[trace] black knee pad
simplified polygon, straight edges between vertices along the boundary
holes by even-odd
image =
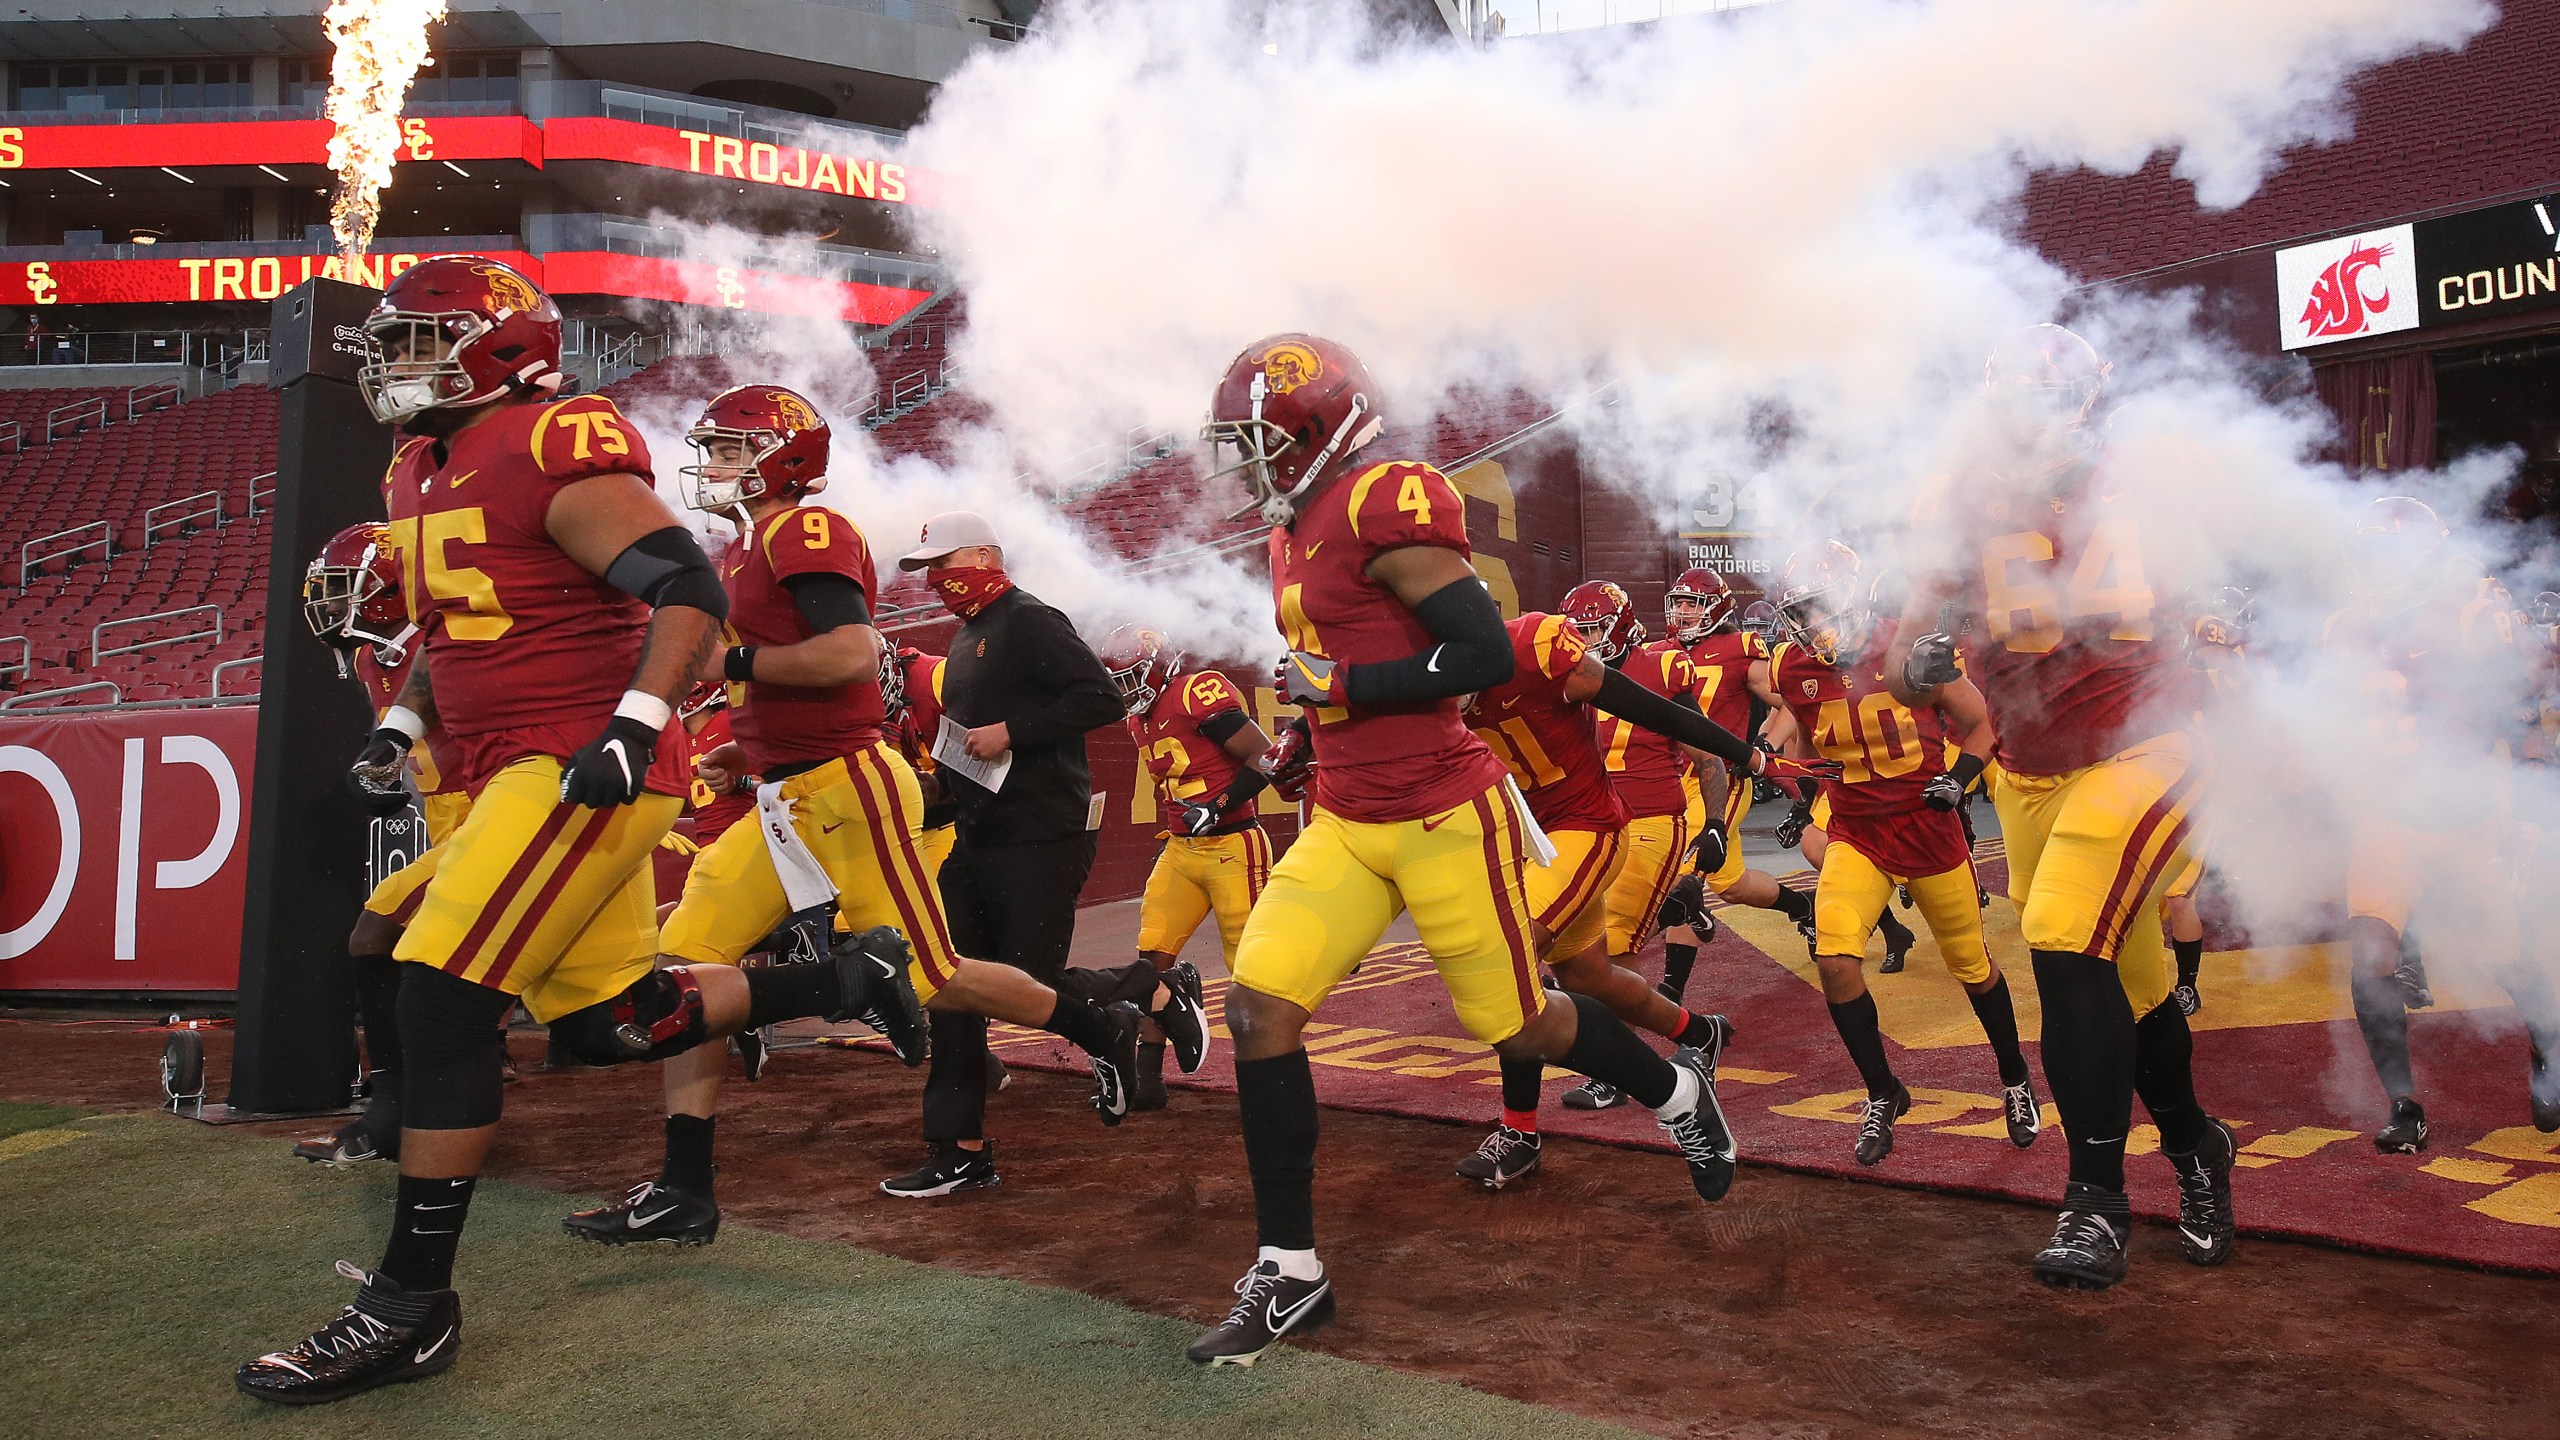
[[[611,998],[552,1020],[551,1035],[582,1060],[597,1066],[662,1059],[694,1047],[707,1038],[708,1029],[700,983],[689,967],[676,966],[650,972]]]
[[[404,1075],[400,1119],[405,1128],[425,1130],[475,1129],[496,1123],[502,1112],[504,1041],[501,1025],[515,997],[423,964],[403,964],[397,1008]]]

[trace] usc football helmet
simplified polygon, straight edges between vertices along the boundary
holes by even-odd
[[[2191,639],[2195,645],[2237,650],[2246,646],[2254,620],[2254,596],[2247,587],[2227,586],[2216,590],[2198,610],[2190,630]]]
[[[555,393],[567,378],[561,370],[562,316],[555,303],[521,274],[502,262],[471,255],[444,255],[421,260],[393,278],[364,324],[368,355],[358,374],[358,387],[378,420],[407,429],[432,412],[473,408],[508,398]]]
[[[1862,654],[1874,627],[1868,588],[1861,583],[1861,558],[1845,544],[1835,540],[1791,554],[1784,567],[1775,610],[1787,636],[1821,664],[1833,667]]]
[[[1374,380],[1356,356],[1335,342],[1307,334],[1287,333],[1267,337],[1246,348],[1227,368],[1214,393],[1209,419],[1200,436],[1212,449],[1212,480],[1241,471],[1253,503],[1229,517],[1240,518],[1257,507],[1266,523],[1284,526],[1294,519],[1297,505],[1336,463],[1373,442],[1383,427]],[[1234,463],[1225,463],[1228,446],[1236,451]]]
[[[1991,430],[1981,462],[1996,475],[2012,481],[2055,482],[2080,469],[2098,449],[2099,433],[2092,419],[2110,367],[2084,339],[2062,326],[2046,323],[2015,330],[1996,343],[1986,362],[1980,401]]]
[[[1582,636],[1588,650],[1604,663],[1613,663],[1646,640],[1647,631],[1634,613],[1631,600],[1622,587],[1609,580],[1593,580],[1580,583],[1565,595],[1558,609]]]
[[[2432,508],[2411,496],[2383,496],[2370,502],[2358,522],[2348,557],[2348,567],[2362,605],[2370,616],[2381,619],[2402,615],[2418,606],[2443,577],[2451,532]]]
[[[1122,696],[1126,715],[1133,719],[1144,715],[1180,674],[1183,657],[1159,630],[1139,624],[1126,624],[1110,632],[1097,652]]]
[[[1692,567],[1681,572],[1666,593],[1664,609],[1666,632],[1684,646],[1696,644],[1708,635],[1733,628],[1737,611],[1737,599],[1726,577],[1710,567]]]
[[[905,686],[906,682],[904,650],[885,635],[880,637],[880,658],[877,669],[876,680],[886,720],[895,725],[903,715],[906,703]]]
[[[728,682],[716,679],[698,682],[677,709],[678,717],[688,720],[710,711],[727,708],[729,692]]]
[[[2533,624],[2546,629],[2560,628],[2560,592],[2545,590],[2533,596],[2529,613]]]
[[[680,468],[690,481],[688,501],[693,508],[709,512],[730,511],[753,499],[795,500],[825,489],[832,431],[809,400],[789,388],[765,383],[735,386],[710,400],[686,437],[700,461]]]
[[[347,526],[326,542],[308,566],[301,591],[305,622],[313,635],[341,652],[342,669],[346,653],[366,644],[373,645],[388,665],[404,660],[409,623],[402,595],[399,563],[388,547],[389,526],[378,521]]]

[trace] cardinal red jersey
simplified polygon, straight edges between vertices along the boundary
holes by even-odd
[[[2141,536],[2135,518],[2109,492],[2103,467],[2068,503],[2029,503],[1997,495],[1969,506],[1953,504],[1943,495],[1923,499],[1920,524],[1936,524],[1941,506],[1962,529],[1955,574],[1966,613],[1981,617],[1985,630],[1967,649],[1967,665],[1985,695],[2004,768],[2025,775],[2059,775],[2099,762],[2129,746],[2186,726],[2198,707],[2199,685],[2183,654],[2183,635],[2172,605],[2145,584]]]
[[[1687,803],[1682,780],[1692,766],[1688,756],[1673,739],[1603,714],[1599,726],[1607,767],[1629,812],[1638,818],[1681,814]],[[1708,703],[1687,651],[1673,641],[1663,639],[1640,647],[1624,661],[1622,673],[1640,686],[1667,699],[1697,692],[1702,711]],[[1745,695],[1742,726],[1727,726],[1740,735],[1748,722],[1747,697],[1737,670],[1733,684]],[[1730,637],[1710,636],[1702,645]],[[1758,637],[1747,637],[1755,648]]]
[[[1461,500],[1444,475],[1426,463],[1395,461],[1370,465],[1327,483],[1289,525],[1273,529],[1269,543],[1278,625],[1291,647],[1348,664],[1376,664],[1407,658],[1438,643],[1393,592],[1367,574],[1369,563],[1388,550],[1424,544],[1469,555]],[[1501,781],[1504,765],[1468,728],[1455,698],[1385,710],[1329,706],[1309,707],[1316,767],[1316,803],[1350,821],[1387,823],[1428,817],[1466,802]]]
[[[733,824],[755,810],[756,801],[752,792],[724,791],[716,792],[697,773],[690,781],[688,812],[695,819],[694,841],[706,847]],[[692,733],[688,744],[694,764],[734,739],[727,708],[715,709],[700,731]]]
[[[412,437],[397,450],[384,483],[391,543],[403,571],[403,597],[428,659],[439,716],[456,739],[466,784],[473,790],[505,764],[532,754],[567,759],[603,731],[637,666],[650,616],[648,606],[584,569],[550,538],[545,524],[554,496],[571,483],[612,472],[652,479],[649,455],[636,429],[602,396],[587,396],[548,404],[505,405],[444,442]],[[654,793],[683,795],[685,743],[663,735],[646,787]]]
[[[936,768],[931,752],[943,712],[941,693],[945,658],[917,651],[901,656],[904,705],[895,738],[910,765],[921,774]]]
[[[1709,634],[1685,651],[1696,678],[1696,693],[1700,709],[1707,718],[1738,736],[1749,736],[1752,700],[1747,677],[1753,663],[1767,660],[1771,654],[1762,636],[1744,629]]]
[[[1579,632],[1564,616],[1531,612],[1507,623],[1516,662],[1513,678],[1478,695],[1467,715],[1476,732],[1500,757],[1523,792],[1533,816],[1543,830],[1585,830],[1613,833],[1623,828],[1629,816],[1607,774],[1589,706],[1565,699],[1565,685],[1589,652]]]
[[[756,646],[786,646],[813,636],[785,581],[799,575],[835,574],[853,581],[869,605],[877,584],[866,538],[846,516],[818,506],[789,506],[762,517],[722,558],[723,576],[730,600],[729,643]],[[785,685],[758,680],[732,686],[732,726],[755,771],[797,762],[820,762],[856,753],[881,738],[885,712],[877,681],[813,687]]]
[[[1771,659],[1771,684],[1817,753],[1842,765],[1842,776],[1822,782],[1832,810],[1831,838],[1850,843],[1888,874],[1908,877],[1938,874],[1966,863],[1970,854],[1959,815],[1927,808],[1920,795],[1928,780],[1945,771],[1946,730],[1940,712],[1933,706],[1916,712],[1894,699],[1882,670],[1888,646],[1880,635],[1856,665],[1825,666],[1793,642],[1779,644]]]
[[[1224,675],[1211,669],[1184,676],[1160,692],[1145,714],[1127,720],[1128,728],[1163,803],[1179,800],[1205,803],[1224,791],[1240,771],[1241,763],[1201,730],[1204,723],[1221,714],[1246,715],[1245,699]],[[1228,813],[1228,823],[1251,821],[1257,812],[1250,799]]]
[[[455,744],[438,717],[408,754],[420,795],[462,791],[464,787]],[[354,671],[365,689],[377,719],[395,703],[418,653],[413,632],[402,641],[407,646],[398,665],[386,666],[380,661],[378,647],[367,645],[356,653]]]

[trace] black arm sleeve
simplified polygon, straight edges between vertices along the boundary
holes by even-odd
[[[1055,744],[1126,718],[1125,703],[1106,669],[1063,614],[1046,605],[1020,604],[1009,618],[1011,652],[1020,655],[1025,672],[1052,697],[1049,702],[1023,715],[1004,718],[1015,747]]]
[[[1753,748],[1741,737],[1705,717],[1693,705],[1685,707],[1648,690],[1614,669],[1607,670],[1593,705],[1607,713],[1701,751],[1712,754],[1747,776],[1752,768]]]
[[[656,609],[677,606],[702,610],[716,619],[726,619],[729,607],[725,589],[691,533],[681,526],[669,526],[640,537],[613,560],[602,579]]]
[[[1950,768],[1950,773],[1962,788],[1969,789],[1987,767],[1984,757],[1965,753],[1960,755]]]
[[[1222,794],[1220,802],[1222,810],[1231,811],[1256,795],[1269,785],[1269,778],[1255,764],[1244,764]]]
[[[1201,735],[1213,743],[1223,746],[1227,740],[1249,723],[1249,719],[1241,709],[1230,709],[1217,712],[1200,721],[1196,727]]]
[[[814,635],[821,635],[843,627],[870,624],[871,618],[860,586],[848,576],[829,572],[811,572],[784,577],[782,583],[792,596],[799,614]]]
[[[1356,706],[1380,708],[1434,701],[1489,689],[1510,679],[1515,667],[1513,648],[1498,607],[1480,580],[1466,578],[1451,582],[1412,607],[1412,613],[1439,643],[1429,650],[1394,661],[1349,665],[1344,678],[1344,692]]]

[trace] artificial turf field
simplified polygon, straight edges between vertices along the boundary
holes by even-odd
[[[1206,1373],[1179,1353],[1198,1328],[1059,1289],[959,1274],[858,1248],[725,1224],[716,1246],[671,1265],[665,1248],[614,1251],[563,1242],[560,1194],[490,1180],[480,1185],[457,1278],[466,1300],[462,1363],[442,1378],[299,1412],[268,1407],[233,1392],[231,1365],[302,1336],[352,1291],[328,1271],[334,1258],[371,1260],[394,1178],[388,1165],[345,1174],[279,1161],[272,1138],[141,1115],[0,1103],[0,1206],[10,1218],[0,1260],[0,1433],[15,1437],[228,1436],[727,1437],[782,1434],[1027,1437],[1213,1435],[1570,1437],[1632,1434],[1561,1412],[1334,1357],[1291,1352],[1288,1363]]]

